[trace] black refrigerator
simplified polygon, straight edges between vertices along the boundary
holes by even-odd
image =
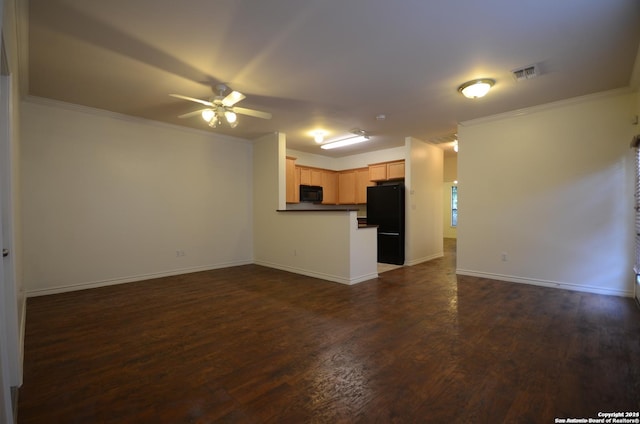
[[[378,252],[378,262],[401,265],[404,265],[405,223],[405,188],[403,183],[394,183],[367,187],[367,224],[378,226],[377,232]]]

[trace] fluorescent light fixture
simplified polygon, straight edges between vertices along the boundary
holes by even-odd
[[[355,130],[353,135],[343,138],[331,141],[325,144],[321,145],[321,149],[330,149],[342,147],[358,143],[364,142],[369,140],[369,136],[365,134],[365,132],[361,130]]]
[[[473,99],[482,97],[488,93],[488,92],[495,83],[495,81],[491,79],[479,79],[466,82],[459,87],[458,91],[468,98]]]

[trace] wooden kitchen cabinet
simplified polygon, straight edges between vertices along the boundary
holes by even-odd
[[[323,169],[301,166],[295,166],[295,159],[287,157],[287,203],[297,203],[300,201],[299,194],[299,189],[300,185],[306,185],[319,186],[323,187],[323,204],[338,204],[338,181],[337,172]],[[291,164],[289,163],[293,163],[293,171],[290,170]],[[290,174],[293,174],[293,178],[290,178]]]
[[[405,179],[405,164],[404,159],[400,161],[395,161],[369,165],[368,172],[369,170],[369,177],[370,181],[383,181]]]
[[[369,168],[361,168],[355,170],[356,180],[356,194],[355,196],[356,204],[366,204],[367,200],[367,187],[375,185],[376,184],[369,179]]]
[[[299,203],[299,185],[306,185],[323,186],[323,204],[347,204],[351,205],[358,204],[366,204],[367,196],[367,187],[376,184],[370,178],[372,166],[384,165],[384,178],[388,177],[387,163],[373,165],[368,167],[338,171],[295,165],[295,158],[287,156],[287,203]],[[404,177],[404,171],[401,176]]]
[[[356,204],[356,175],[355,170],[348,170],[346,171],[340,171],[338,174],[338,204]]]
[[[397,162],[391,162],[387,164],[387,180],[401,179],[405,179],[405,161],[399,161]]]
[[[322,172],[322,182],[321,186],[323,187],[323,204],[338,204],[338,172],[326,170]]]
[[[313,169],[312,167],[311,172],[311,184],[309,185],[316,186],[322,186],[323,178],[323,170],[317,169]]]
[[[296,158],[292,157],[286,157],[286,203],[296,203],[299,201],[299,197],[298,186],[296,175],[296,168],[295,164]]]
[[[304,185],[321,186],[322,184],[322,176],[323,170],[315,168],[303,167],[298,167],[300,171],[300,184]]]
[[[379,164],[369,165],[368,169],[369,173],[369,181],[385,181],[387,177],[387,166],[385,163]]]
[[[311,172],[310,168],[301,167],[297,167],[300,175],[300,179],[299,183],[302,185],[311,185]]]
[[[357,169],[352,169],[338,172],[338,204],[365,204],[367,199],[367,187],[376,184],[369,180],[369,168],[361,168]]]

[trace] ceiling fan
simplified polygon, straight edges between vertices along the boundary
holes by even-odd
[[[219,94],[209,100],[204,100],[176,94],[169,94],[173,97],[198,103],[206,106],[205,108],[190,112],[179,116],[179,118],[186,118],[199,115],[207,122],[210,127],[216,128],[223,119],[228,123],[231,128],[235,128],[238,124],[237,114],[241,114],[264,119],[271,119],[271,113],[240,107],[234,105],[245,98],[245,95],[237,91],[233,91],[225,96],[224,93],[230,88],[225,84],[217,84],[215,88]]]

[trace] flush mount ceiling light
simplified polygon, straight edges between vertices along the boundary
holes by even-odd
[[[457,90],[465,96],[465,97],[473,99],[482,97],[488,93],[488,92],[495,83],[495,81],[491,79],[478,79],[469,81],[462,84]]]
[[[354,129],[350,131],[351,135],[330,141],[325,144],[321,145],[321,149],[330,149],[342,147],[358,143],[364,142],[369,140],[369,137],[364,130]]]
[[[325,137],[328,133],[327,131],[319,129],[318,129],[311,131],[309,134],[314,137],[314,141],[319,144],[323,142]]]

